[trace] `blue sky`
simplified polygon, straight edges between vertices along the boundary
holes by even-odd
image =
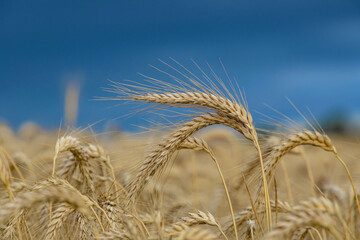
[[[231,78],[237,79],[238,85],[244,88],[251,110],[269,112],[263,103],[268,104],[291,116],[294,111],[287,101],[286,96],[300,107],[308,106],[318,118],[332,109],[340,108],[352,114],[360,113],[360,1],[325,0],[321,1],[221,1],[209,0],[187,1],[65,1],[0,1],[0,118],[16,128],[26,121],[33,121],[48,129],[56,128],[64,118],[64,92],[68,82],[75,77],[81,84],[81,92],[78,125],[84,127],[100,120],[104,120],[98,127],[110,120],[116,121],[122,128],[129,129],[132,124],[141,125],[144,114],[127,118],[118,118],[132,111],[129,105],[114,107],[117,103],[110,101],[92,101],[97,97],[111,97],[101,89],[108,86],[109,80],[121,82],[127,79],[142,82],[139,72],[152,76],[154,72],[148,65],[162,66],[158,59],[168,60],[171,56],[188,67],[193,59],[204,66],[207,61],[217,71],[222,71],[218,59],[221,58]]]

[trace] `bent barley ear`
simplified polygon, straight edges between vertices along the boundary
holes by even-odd
[[[222,82],[217,77],[215,81],[220,81],[220,84],[224,91],[223,93],[219,88],[209,89],[201,80],[193,79],[189,76],[183,74],[188,81],[187,82],[176,79],[180,86],[175,86],[151,79],[157,87],[159,85],[163,87],[159,89],[153,89],[149,86],[118,85],[113,92],[117,90],[124,95],[122,99],[137,101],[145,101],[149,103],[156,103],[161,105],[176,106],[181,106],[198,110],[209,112],[213,115],[225,120],[219,123],[206,124],[180,137],[178,132],[176,137],[170,135],[166,141],[173,141],[174,144],[173,149],[177,149],[182,141],[201,129],[214,124],[221,124],[229,126],[240,132],[243,136],[251,141],[258,152],[260,165],[261,166],[264,191],[263,197],[266,204],[266,212],[268,229],[271,229],[271,212],[269,195],[261,151],[257,133],[253,123],[253,119],[247,107],[242,104],[233,97]],[[158,162],[158,167],[166,165],[164,159],[170,159],[175,150],[165,151],[159,155],[159,150],[156,149],[145,161],[137,175],[140,179],[149,177],[148,172],[152,175],[157,171],[161,172],[161,169],[151,168],[150,162]],[[129,188],[129,197],[132,203],[139,189],[136,185],[143,184],[143,180],[137,181],[136,178]],[[164,143],[158,147],[167,146],[168,149],[172,149]],[[153,169],[150,171],[144,171],[147,167]],[[207,79],[211,83],[210,86],[214,86],[211,80]],[[145,175],[145,177],[140,176],[142,171]],[[223,97],[228,94],[229,98]]]

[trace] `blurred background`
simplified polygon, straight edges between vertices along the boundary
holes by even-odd
[[[308,107],[326,129],[341,131],[354,131],[360,128],[360,2],[339,0],[301,1],[222,1],[208,0],[186,1],[76,1],[72,0],[54,1],[13,1],[1,0],[0,5],[0,119],[17,129],[25,122],[32,121],[46,129],[55,129],[65,122],[76,122],[76,126],[83,127],[96,123],[94,128],[102,132],[109,124],[128,131],[136,130],[136,125],[143,125],[144,114],[122,117],[132,111],[130,105],[115,106],[120,102],[110,101],[94,101],[99,97],[109,97],[114,96],[104,90],[112,81],[121,82],[128,79],[142,83],[143,79],[138,72],[151,76],[156,73],[147,65],[164,66],[158,59],[170,62],[169,56],[187,66],[193,66],[191,58],[205,68],[207,63],[217,72],[223,72],[219,59],[223,62],[230,77],[245,91],[247,100],[257,122],[263,117],[254,111],[267,114],[271,111],[264,103],[297,120],[299,116],[286,98],[287,97],[304,112]],[[70,120],[65,115],[65,106],[71,114]]]

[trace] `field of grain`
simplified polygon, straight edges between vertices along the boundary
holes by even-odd
[[[171,76],[175,83],[162,82],[149,78],[148,85],[124,84],[115,84],[110,88],[115,100],[141,102],[144,109],[150,103],[150,111],[166,106],[175,114],[180,106],[193,110],[186,113],[180,112],[180,121],[135,134],[114,131],[95,134],[90,128],[46,131],[33,124],[24,124],[16,133],[5,124],[0,125],[0,175],[1,179],[0,230],[1,239],[202,239],[357,239],[360,235],[360,207],[358,197],[360,166],[359,162],[360,150],[358,141],[352,136],[327,135],[315,121],[307,119],[306,125],[302,126],[281,115],[283,121],[272,119],[277,128],[256,129],[250,111],[241,95],[227,89],[216,76],[211,80],[206,75],[205,80],[198,79],[189,72],[182,72],[183,81]]]

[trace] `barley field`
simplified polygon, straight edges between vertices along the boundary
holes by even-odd
[[[305,124],[300,124],[279,113],[277,118],[267,118],[272,124],[271,128],[257,128],[245,98],[237,86],[219,78],[216,74],[208,75],[204,73],[200,77],[180,66],[171,73],[165,73],[172,81],[162,81],[146,76],[147,84],[127,83],[112,83],[108,90],[110,96],[107,100],[140,104],[141,108],[125,114],[137,114],[139,110],[152,112],[159,110],[158,114],[177,115],[176,121],[154,124],[140,133],[128,133],[119,131],[95,132],[90,127],[81,129],[69,128],[47,131],[34,124],[25,124],[16,132],[5,124],[0,124],[0,175],[1,179],[0,230],[1,239],[165,239],[188,239],[199,240],[222,239],[328,239],[358,239],[360,235],[359,175],[360,171],[359,157],[360,153],[359,142],[355,137],[332,134],[327,135],[313,118],[304,117]]]

